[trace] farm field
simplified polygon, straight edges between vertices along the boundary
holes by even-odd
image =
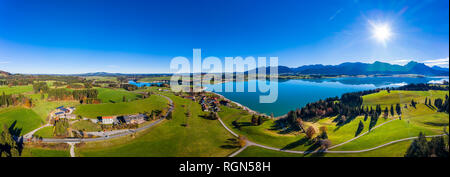
[[[101,127],[97,124],[94,123],[88,120],[79,120],[81,121],[74,122],[71,126],[72,129],[91,132],[97,131],[100,131],[101,129]]]
[[[163,93],[174,101],[175,107],[172,120],[165,120],[161,123],[141,133],[137,133],[135,137],[131,136],[118,138],[108,141],[88,143],[80,145],[76,149],[77,153],[81,156],[97,157],[108,156],[132,156],[130,157],[163,156],[179,157],[188,156],[200,157],[221,156],[226,156],[237,149],[228,145],[227,140],[234,138],[220,124],[217,120],[209,120],[202,117],[206,114],[200,110],[200,105],[192,101],[175,96],[169,93]],[[190,109],[191,117],[187,118],[186,113],[187,109]]]
[[[7,128],[14,127],[14,128],[17,132],[17,134],[23,135],[39,127],[43,122],[39,116],[39,115],[30,109],[19,107],[12,107],[10,108],[4,108],[0,110],[0,126],[7,126]],[[2,129],[0,129],[0,132],[2,132]]]
[[[54,127],[53,126],[50,126],[42,128],[41,129],[34,133],[34,135],[44,138],[50,138],[54,137],[54,133],[53,131]]]
[[[255,146],[251,146],[247,148],[235,157],[403,157],[407,149],[410,145],[412,141],[404,141],[398,143],[392,144],[381,148],[366,152],[358,153],[333,153],[311,154],[297,154],[270,150]]]
[[[45,146],[47,147],[42,147],[30,145],[31,146],[25,146],[21,153],[21,157],[70,157],[70,154],[69,149],[66,144],[62,145],[56,144],[49,144]]]
[[[98,99],[100,99],[102,103],[116,103],[123,102],[123,99],[124,95],[127,101],[132,101],[136,100],[140,98],[140,95],[136,93],[125,91],[127,90],[122,89],[118,89],[100,88],[96,88],[98,91]]]
[[[156,95],[152,95],[148,98],[129,102],[111,103],[96,104],[82,105],[77,106],[77,108],[73,113],[88,118],[96,118],[99,116],[106,116],[123,115],[140,113],[149,112],[153,110],[161,110],[168,107],[168,103],[166,99],[160,96]]]
[[[6,86],[0,86],[0,94],[4,94],[2,93],[9,94],[21,94],[34,91],[33,90],[33,86],[32,85],[29,85],[25,86],[10,86],[12,87]]]
[[[307,150],[311,145],[305,137],[304,134],[300,134],[299,132],[287,132],[282,129],[277,129],[275,126],[274,120],[269,120],[258,126],[254,126],[250,125],[251,117],[246,111],[222,106],[219,115],[229,128],[231,128],[236,133],[244,135],[250,140],[254,142],[269,146],[287,150],[298,150],[300,151]],[[358,127],[359,121],[363,121],[364,127],[363,132],[367,131],[369,126],[369,121],[364,121],[364,116],[359,116],[349,123],[340,126],[336,126],[336,122],[331,122],[335,117],[326,118],[313,122],[305,122],[305,127],[313,126],[317,128],[317,129],[323,126],[327,127],[327,131],[328,137],[334,146],[335,145],[341,143],[354,137]],[[236,119],[238,123],[242,125],[240,129],[235,128],[232,123]],[[376,125],[378,125],[384,122],[392,119],[393,118],[386,119],[380,118]]]
[[[46,121],[49,114],[52,111],[56,108],[60,106],[70,107],[74,106],[79,105],[79,102],[77,101],[50,101],[42,100],[38,99],[35,103],[34,107],[30,108],[37,114],[38,114],[42,121]]]
[[[361,137],[353,141],[338,147],[332,150],[361,150],[377,146],[392,141],[404,138],[415,137],[421,132],[427,135],[433,135],[442,134],[443,127],[448,125],[449,120],[448,114],[439,112],[420,102],[415,107],[402,108],[403,115],[400,121],[398,115],[390,116],[386,119],[381,116],[377,122],[377,126],[387,121],[391,121]],[[245,136],[250,140],[257,143],[286,150],[308,150],[310,145],[303,134],[298,134],[291,132],[284,132],[280,134],[282,131],[274,129],[272,119],[259,126],[252,126],[250,122],[251,116],[244,111],[226,107],[222,107],[222,111],[219,114],[226,124],[237,133]],[[355,137],[357,128],[360,121],[364,124],[364,128],[362,132],[368,131],[370,117],[364,122],[364,116],[359,116],[350,122],[341,126],[337,126],[333,121],[334,117],[321,119],[314,122],[305,122],[306,127],[310,126],[319,127],[323,126],[327,127],[328,139],[335,145]],[[426,97],[434,99],[439,98],[444,98],[447,92],[443,91],[429,91],[430,93],[423,91],[391,91],[391,94],[382,92],[364,96],[363,101],[365,105],[374,106],[379,103],[380,98],[388,100],[385,105],[398,104],[396,103],[408,104],[413,99],[417,100]],[[234,128],[231,121],[236,120],[241,125],[240,129]],[[392,99],[389,97],[396,97],[401,94],[404,101],[394,101],[400,99]]]

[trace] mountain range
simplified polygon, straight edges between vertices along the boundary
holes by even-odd
[[[333,75],[367,75],[380,74],[384,75],[401,74],[413,74],[431,76],[449,76],[449,69],[436,66],[430,67],[422,63],[412,61],[403,66],[401,65],[391,64],[377,61],[371,64],[369,63],[353,62],[355,63],[348,62],[337,65],[323,65],[319,64],[313,65],[306,65],[295,68],[292,68],[284,66],[278,66],[278,74],[300,74]],[[269,66],[265,69],[269,74]],[[259,69],[254,69],[257,71]]]
[[[413,74],[429,76],[449,76],[449,68],[444,68],[437,66],[430,67],[422,63],[412,61],[403,66],[401,65],[391,64],[377,61],[373,63],[348,62],[337,65],[324,65],[320,64],[312,65],[306,65],[294,68],[292,68],[285,66],[278,66],[278,73],[282,75],[296,74],[313,75],[372,75],[376,74],[381,75],[406,74]],[[78,74],[65,74],[63,75],[80,76],[128,76],[133,75],[148,76],[169,75],[171,74],[131,74],[117,73],[97,72],[92,73]],[[7,76],[12,74],[4,71],[0,71],[0,76]],[[269,67],[267,67],[265,72],[269,73]],[[254,71],[258,71],[258,69],[254,69]],[[59,74],[51,74],[54,75],[61,75]],[[248,73],[249,71],[245,72]]]

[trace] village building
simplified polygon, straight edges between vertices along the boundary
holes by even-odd
[[[128,115],[122,116],[118,118],[121,123],[132,124],[140,124],[145,122],[145,120],[146,116],[143,114],[137,114],[135,115]]]
[[[116,116],[105,116],[101,117],[101,120],[102,124],[112,124],[117,121],[117,120]]]

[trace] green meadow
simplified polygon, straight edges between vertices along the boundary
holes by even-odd
[[[303,133],[286,131],[283,129],[277,129],[275,126],[274,120],[265,121],[262,125],[256,126],[251,125],[251,115],[243,110],[222,106],[219,115],[228,127],[232,129],[236,133],[246,136],[250,140],[257,143],[286,150],[297,150],[301,151],[306,150],[312,145],[308,142]],[[346,141],[356,136],[356,133],[360,119],[364,125],[363,133],[364,132],[368,131],[370,121],[368,120],[364,121],[364,116],[359,116],[351,122],[338,127],[335,122],[331,122],[335,117],[321,119],[315,122],[305,122],[305,128],[312,126],[316,127],[318,129],[324,125],[327,129],[328,139],[335,145]],[[232,123],[235,119],[241,125],[240,129],[234,127]],[[392,119],[393,118],[386,119],[380,118],[376,125]]]
[[[128,102],[113,103],[93,104],[85,104],[77,106],[77,108],[73,113],[88,118],[96,118],[99,116],[106,116],[123,115],[134,114],[138,113],[149,112],[153,110],[161,110],[168,107],[168,101],[164,98],[160,96],[156,95],[151,95],[150,97],[145,99]]]
[[[94,123],[88,120],[79,120],[81,121],[74,122],[71,126],[72,129],[85,131],[92,132],[97,131],[101,131],[101,129],[100,125]]]
[[[172,120],[165,120],[158,125],[148,129],[133,136],[122,137],[107,141],[86,143],[79,145],[76,149],[76,153],[82,156],[96,157],[111,156],[115,157],[120,156],[142,157],[153,156],[168,156],[175,157],[190,156],[199,157],[226,156],[237,149],[226,142],[234,137],[225,130],[217,120],[209,120],[204,118],[205,113],[201,109],[200,105],[192,101],[175,96],[172,94],[164,93],[174,101],[175,107]],[[188,108],[191,113],[191,117],[185,116]]]
[[[358,153],[333,153],[311,154],[299,154],[270,150],[255,146],[248,147],[243,151],[235,157],[403,157],[408,148],[412,141],[404,141],[393,144],[388,145],[371,151]]]
[[[118,89],[100,88],[96,88],[98,91],[98,99],[100,99],[102,103],[116,103],[123,102],[123,99],[124,95],[127,101],[132,101],[136,100],[140,98],[140,95],[136,93],[125,91],[127,90],[122,89]]]
[[[41,129],[34,133],[34,135],[44,138],[50,138],[54,137],[54,133],[53,131],[54,127],[53,126],[50,126],[42,128]]]
[[[399,139],[417,136],[421,132],[430,135],[442,134],[444,126],[448,126],[449,122],[448,114],[439,112],[436,112],[435,108],[423,104],[425,97],[431,98],[433,101],[437,98],[444,98],[448,92],[444,91],[392,91],[388,94],[385,90],[381,92],[364,96],[363,101],[363,105],[373,106],[380,104],[386,106],[399,103],[402,104],[402,119],[398,120],[399,116],[397,114],[386,118],[380,117],[377,122],[377,126],[387,121],[391,121],[371,131],[367,134],[353,141],[338,147],[332,150],[360,150],[373,147]],[[219,114],[226,124],[235,132],[246,137],[250,140],[257,143],[273,147],[289,150],[307,150],[310,145],[304,138],[304,135],[297,132],[285,132],[282,130],[275,129],[273,120],[266,121],[261,126],[251,126],[251,116],[246,112],[242,110],[222,106],[222,110]],[[331,117],[318,120],[314,122],[304,122],[306,127],[311,126],[318,128],[325,126],[327,130],[328,137],[333,146],[357,136],[356,131],[360,121],[364,123],[364,129],[361,133],[368,131],[370,121],[370,117],[364,122],[364,116],[358,116],[349,123],[339,126],[332,120],[336,117]],[[403,108],[403,104],[409,104],[413,98],[418,103],[415,108],[408,106],[408,108]],[[234,119],[242,126],[238,129],[232,125]],[[400,152],[391,152],[397,155]]]
[[[8,128],[11,127],[14,123],[14,128],[20,130],[20,135],[23,135],[39,127],[40,127],[43,122],[39,115],[30,109],[19,107],[12,107],[10,108],[6,108],[0,109],[0,126],[4,126],[5,124]],[[2,131],[0,128],[0,132]]]
[[[80,103],[77,101],[50,101],[42,100],[38,99],[38,100],[34,102],[34,107],[32,107],[32,110],[37,114],[38,114],[41,119],[41,120],[46,121],[48,116],[50,112],[54,110],[58,107],[61,106],[70,107],[78,105]]]
[[[155,81],[170,80],[171,78],[171,76],[159,76],[157,77],[146,77],[138,80],[138,82],[150,82]]]
[[[0,86],[0,94],[4,94],[2,93],[9,94],[21,94],[34,91],[33,90],[33,86],[32,85],[29,85],[25,86],[10,86],[12,87],[6,86]]]
[[[27,146],[25,146],[21,153],[21,157],[70,157],[70,154],[69,149],[66,144],[63,146],[62,146],[58,144],[46,144],[45,147],[39,147],[31,145]]]

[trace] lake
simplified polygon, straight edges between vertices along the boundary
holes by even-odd
[[[222,92],[217,92],[212,89],[213,85],[204,85],[207,91],[212,91],[220,94],[255,111],[269,115],[272,113],[276,116],[280,116],[285,114],[289,111],[302,107],[308,103],[313,102],[330,97],[340,96],[344,93],[380,88],[391,87],[396,87],[412,83],[431,83],[442,82],[443,79],[448,81],[448,77],[425,77],[421,78],[403,77],[372,77],[360,78],[350,77],[346,78],[316,79],[278,80],[278,98],[276,102],[272,103],[259,103],[259,95],[266,95],[269,93],[252,92],[248,92],[247,87],[249,82],[270,82],[254,80],[244,82],[245,88],[245,92],[224,92],[224,88],[230,86],[235,88],[236,82],[229,82],[216,85],[222,87]]]

